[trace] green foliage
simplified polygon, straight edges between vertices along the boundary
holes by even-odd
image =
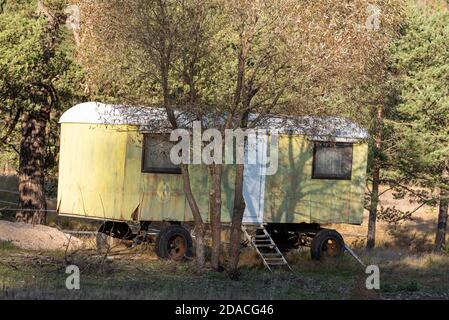
[[[16,163],[14,153],[18,152],[20,140],[20,116],[26,112],[38,112],[46,105],[51,104],[50,117],[50,130],[47,130],[47,155],[46,164],[48,168],[54,168],[57,149],[58,130],[57,121],[62,111],[70,107],[73,103],[81,98],[82,69],[74,62],[75,49],[70,32],[64,29],[64,22],[59,23],[58,31],[48,27],[48,18],[43,14],[37,14],[37,1],[8,1],[4,7],[4,11],[0,16],[0,137],[4,143],[0,143],[0,148],[9,155],[5,157],[8,163]],[[68,1],[62,0],[53,0],[44,2],[55,14],[63,19],[63,10]],[[19,117],[19,121],[14,121],[15,117]]]
[[[399,210],[394,206],[392,207],[385,207],[381,206],[380,210],[378,210],[377,219],[381,221],[384,221],[391,224],[398,224],[404,221],[412,220],[411,215],[413,214],[409,211],[406,211],[406,212]]]
[[[29,19],[22,11],[14,14],[5,14],[0,17],[0,84],[2,101],[6,108],[13,108],[17,105],[25,105],[31,110],[41,107],[33,97],[34,90],[30,90],[33,84],[47,84],[51,80],[51,76],[55,76],[54,71],[62,61],[53,60],[49,61],[48,67],[44,65],[44,53],[41,43],[45,23],[44,19]],[[42,70],[45,69],[49,77],[45,77]]]
[[[404,31],[404,35],[393,47],[395,62],[394,66],[400,76],[400,102],[390,123],[394,130],[395,148],[397,148],[397,161],[403,174],[411,181],[419,182],[420,185],[432,188],[442,184],[442,172],[449,158],[449,30],[449,12],[445,10],[435,10],[425,7],[412,7],[410,13],[408,26]]]

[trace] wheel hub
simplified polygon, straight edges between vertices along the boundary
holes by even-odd
[[[176,235],[172,237],[171,237],[169,241],[169,245],[168,250],[169,248],[169,254],[171,258],[172,259],[176,260],[182,258],[185,254],[187,250],[187,244],[185,238],[180,235]]]
[[[338,256],[341,251],[341,249],[340,245],[335,239],[329,238],[324,241],[324,242],[321,249],[322,252],[329,257],[334,257]]]

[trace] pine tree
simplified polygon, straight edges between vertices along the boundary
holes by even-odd
[[[5,1],[0,16],[0,120],[2,124],[0,134],[0,147],[7,145],[13,133],[18,136],[19,170],[19,203],[21,211],[17,213],[16,220],[35,224],[44,224],[46,211],[45,182],[46,170],[49,164],[49,155],[56,147],[49,145],[48,140],[51,135],[52,128],[50,125],[62,110],[66,107],[71,96],[71,88],[74,82],[69,78],[75,68],[70,55],[70,50],[64,40],[64,29],[66,17],[64,12],[66,0]]]
[[[435,250],[439,252],[445,243],[448,215],[449,193],[449,23],[449,13],[443,6],[439,8],[427,6],[425,7],[416,7],[412,9],[407,27],[402,38],[394,45],[395,68],[400,75],[400,100],[391,123],[395,131],[396,163],[403,177],[416,186],[427,188],[432,191],[425,196],[427,202],[439,205],[438,225],[436,233]]]

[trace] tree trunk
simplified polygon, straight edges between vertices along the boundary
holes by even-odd
[[[373,177],[372,190],[370,200],[370,206],[368,226],[367,243],[366,247],[369,250],[373,249],[375,245],[376,225],[377,215],[377,211],[379,199],[380,171],[380,163],[381,161],[380,156],[382,145],[382,134],[383,110],[382,106],[378,106],[375,110],[376,110],[374,118],[374,152],[372,170],[372,179]]]
[[[197,203],[192,191],[191,186],[189,169],[187,164],[180,164],[183,182],[183,189],[194,219],[195,229],[195,240],[196,262],[200,272],[205,266],[205,226]],[[173,111],[170,95],[169,73],[170,73],[171,58],[172,54],[170,46],[166,47],[162,46],[159,51],[160,57],[159,66],[160,78],[160,82],[162,89],[164,105],[167,115],[168,120],[171,125],[173,130],[177,129],[178,125],[174,110]]]
[[[238,276],[238,264],[240,255],[241,233],[242,225],[242,221],[246,206],[243,195],[244,164],[237,164],[236,167],[235,190],[233,212],[232,221],[230,238],[229,261],[228,267],[231,278],[234,278]]]
[[[46,202],[44,186],[45,180],[45,144],[46,126],[49,119],[49,108],[43,108],[39,111],[26,112],[23,117],[22,132],[22,138],[20,146],[19,175],[19,207],[24,211],[19,211],[16,215],[16,221],[37,224],[41,224],[45,223],[46,213]]]
[[[46,202],[44,186],[45,180],[46,126],[50,119],[50,112],[56,100],[54,88],[50,84],[40,83],[32,90],[36,90],[33,100],[40,108],[36,110],[27,111],[23,113],[22,136],[20,147],[19,172],[19,205],[21,210],[16,215],[16,221],[37,224],[41,224],[45,223],[46,213]],[[53,12],[45,4],[42,0],[37,0],[37,13],[45,17],[47,21],[45,28],[46,37],[42,38],[42,48],[44,52],[43,59],[44,65],[48,64],[55,54],[56,50],[56,45],[59,41],[58,33],[60,32],[60,26],[64,23],[66,18],[63,13]],[[44,78],[47,79],[46,70],[44,70]]]
[[[375,164],[373,164],[373,177],[372,190],[370,200],[370,207],[368,225],[367,245],[367,249],[370,250],[374,248],[375,244],[376,226],[377,214],[377,210],[379,198],[379,191],[380,169],[377,163],[379,161],[376,159],[374,159]]]
[[[215,164],[211,166],[212,185],[210,189],[209,205],[210,209],[210,220],[212,236],[212,248],[211,265],[214,270],[218,271],[220,266],[221,242],[221,205],[222,207],[221,192],[222,164]]]
[[[439,201],[439,211],[437,228],[436,235],[434,250],[436,252],[440,252],[444,247],[446,243],[446,235],[448,215],[449,201],[449,192],[447,188],[449,187],[449,182],[448,180],[449,176],[449,172],[448,168],[445,168],[442,174],[443,181],[444,187],[440,188]]]
[[[195,234],[196,256],[196,260],[199,271],[203,269],[205,265],[205,243],[204,239],[205,233],[205,228],[203,220],[199,209],[191,188],[190,177],[188,165],[182,163],[181,167],[183,182],[183,190],[186,196],[188,203],[193,215],[195,224]]]

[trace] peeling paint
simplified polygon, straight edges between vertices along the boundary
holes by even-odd
[[[148,221],[192,221],[192,215],[186,201],[183,191],[181,175],[145,173],[141,173],[142,141],[140,134],[136,129],[126,125],[112,125],[63,123],[61,131],[61,147],[58,190],[58,208],[60,213],[99,219],[129,221],[133,220]],[[365,185],[366,165],[368,148],[365,142],[355,143],[353,150],[353,167],[352,180],[312,180],[313,143],[304,136],[298,135],[282,135],[279,139],[279,169],[277,174],[266,177],[265,190],[264,222],[297,223],[340,223],[361,224],[363,215],[363,197]],[[190,167],[192,188],[197,200],[204,220],[208,222],[208,172],[202,165]],[[230,222],[233,202],[234,174],[233,165],[225,165],[223,175],[223,203],[222,222]]]

